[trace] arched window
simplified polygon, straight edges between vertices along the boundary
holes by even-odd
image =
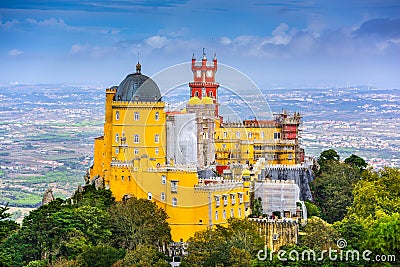
[[[215,219],[217,222],[219,218],[218,211],[215,211]]]
[[[178,202],[177,198],[175,197],[173,198],[172,199],[172,206],[176,207]]]
[[[134,136],[134,143],[139,143],[139,136],[140,135],[136,134]]]
[[[148,192],[148,200],[152,200],[152,193],[150,192]]]
[[[159,112],[155,112],[155,120],[158,121],[159,119]]]
[[[213,92],[211,90],[209,93],[209,97],[213,98],[211,97],[213,97]]]
[[[240,138],[240,132],[238,130],[236,133],[236,137],[239,138]]]
[[[159,143],[159,134],[156,134],[155,137],[155,143]]]
[[[118,120],[120,119],[120,116],[119,111],[116,111],[116,118],[115,116],[116,120]]]
[[[119,134],[116,134],[115,137],[115,142],[118,143],[119,143]]]
[[[139,112],[134,112],[134,120],[137,121],[141,118],[140,117]]]

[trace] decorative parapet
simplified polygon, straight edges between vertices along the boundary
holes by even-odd
[[[200,184],[194,186],[194,190],[198,192],[215,192],[231,190],[237,189],[241,189],[244,187],[243,182],[240,182],[233,180],[226,181],[226,179],[224,182],[220,183]]]

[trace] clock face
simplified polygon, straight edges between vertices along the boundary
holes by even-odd
[[[201,70],[197,70],[196,72],[196,76],[199,77],[201,77]]]
[[[212,70],[208,70],[206,73],[207,77],[212,77],[213,75],[213,71]]]

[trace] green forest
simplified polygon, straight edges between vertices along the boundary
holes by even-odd
[[[258,257],[260,250],[264,250],[264,244],[254,224],[247,220],[230,219],[227,227],[217,226],[212,229],[196,233],[188,242],[188,255],[184,257],[180,266],[237,266],[400,266],[400,170],[396,168],[386,168],[376,171],[369,167],[363,159],[355,155],[342,160],[334,149],[322,151],[314,170],[315,178],[311,185],[314,201],[306,203],[308,214],[308,223],[300,228],[298,244],[281,248],[286,252],[286,260],[282,260],[281,254],[264,251],[268,257],[262,259]],[[57,199],[32,211],[19,225],[11,220],[7,205],[0,208],[0,266],[21,267],[74,266],[97,267],[156,266],[170,266],[166,247],[172,240],[166,212],[149,200],[133,198],[120,202],[114,200],[110,191],[105,189],[96,190],[93,185],[86,185],[67,200]],[[368,258],[337,259],[333,260],[326,256],[320,260],[297,259],[287,256],[312,250],[318,254],[330,249],[335,249],[339,255],[341,251],[356,250],[361,253],[368,251]],[[346,243],[339,244],[338,239]]]

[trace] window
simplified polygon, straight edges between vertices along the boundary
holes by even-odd
[[[223,219],[226,219],[226,210],[223,210]]]
[[[118,154],[119,152],[119,148],[117,146],[115,149],[115,153]]]
[[[224,206],[228,205],[228,200],[227,195],[223,195],[223,198]]]
[[[159,112],[155,112],[155,121],[158,121],[159,119]]]
[[[136,134],[134,136],[134,143],[139,143],[139,136],[140,135]]]
[[[158,155],[159,153],[159,149],[157,148],[155,148],[155,155]]]
[[[215,211],[215,219],[217,222],[219,218],[218,214],[218,211]]]
[[[209,97],[213,98],[211,97],[213,97],[213,92],[211,90],[209,93]]]
[[[263,132],[261,132],[261,139],[264,139],[265,135],[265,133]]]
[[[134,120],[137,121],[140,119],[140,113],[138,112],[134,112]]]
[[[179,193],[177,191],[177,187],[178,181],[174,180],[176,181],[171,181],[171,193]]]
[[[293,155],[292,154],[288,154],[288,160],[292,160],[293,159]]]
[[[226,144],[222,144],[222,148],[225,149],[226,149]]]
[[[195,93],[196,98],[197,97],[199,96],[199,95],[197,91]]]
[[[134,155],[138,155],[139,153],[139,149],[135,148],[134,151]]]
[[[115,117],[117,121],[118,119],[119,121],[120,117],[119,111],[116,111],[116,116]]]
[[[164,186],[166,183],[166,177],[167,176],[163,175],[161,177],[161,182]]]
[[[124,181],[124,176],[121,176],[121,180]]]
[[[239,218],[242,217],[241,208],[239,208],[238,211],[238,216]]]
[[[148,192],[148,200],[152,200],[152,193],[150,192]]]
[[[227,132],[224,132],[223,135],[224,138],[227,138]]]
[[[275,132],[274,135],[274,139],[280,139],[280,133],[279,132]]]
[[[163,192],[162,191],[160,197],[162,201],[165,201],[165,193]]]
[[[216,206],[217,207],[221,206],[220,205],[220,197],[219,196],[215,196]]]
[[[172,198],[172,206],[176,207],[178,202],[176,197]]]
[[[234,205],[235,205],[236,201],[235,196],[233,193],[231,196],[231,204]]]
[[[230,217],[234,217],[234,209],[231,209],[230,212]]]
[[[248,132],[248,138],[252,138],[252,132]]]
[[[116,134],[115,137],[115,142],[118,143],[119,143],[119,134]]]
[[[243,202],[243,193],[239,193],[238,196],[239,194],[239,204],[242,204]]]
[[[155,143],[159,143],[159,134],[156,134],[155,137]]]
[[[236,132],[236,137],[239,138],[240,138],[240,132],[238,132],[240,131]]]

